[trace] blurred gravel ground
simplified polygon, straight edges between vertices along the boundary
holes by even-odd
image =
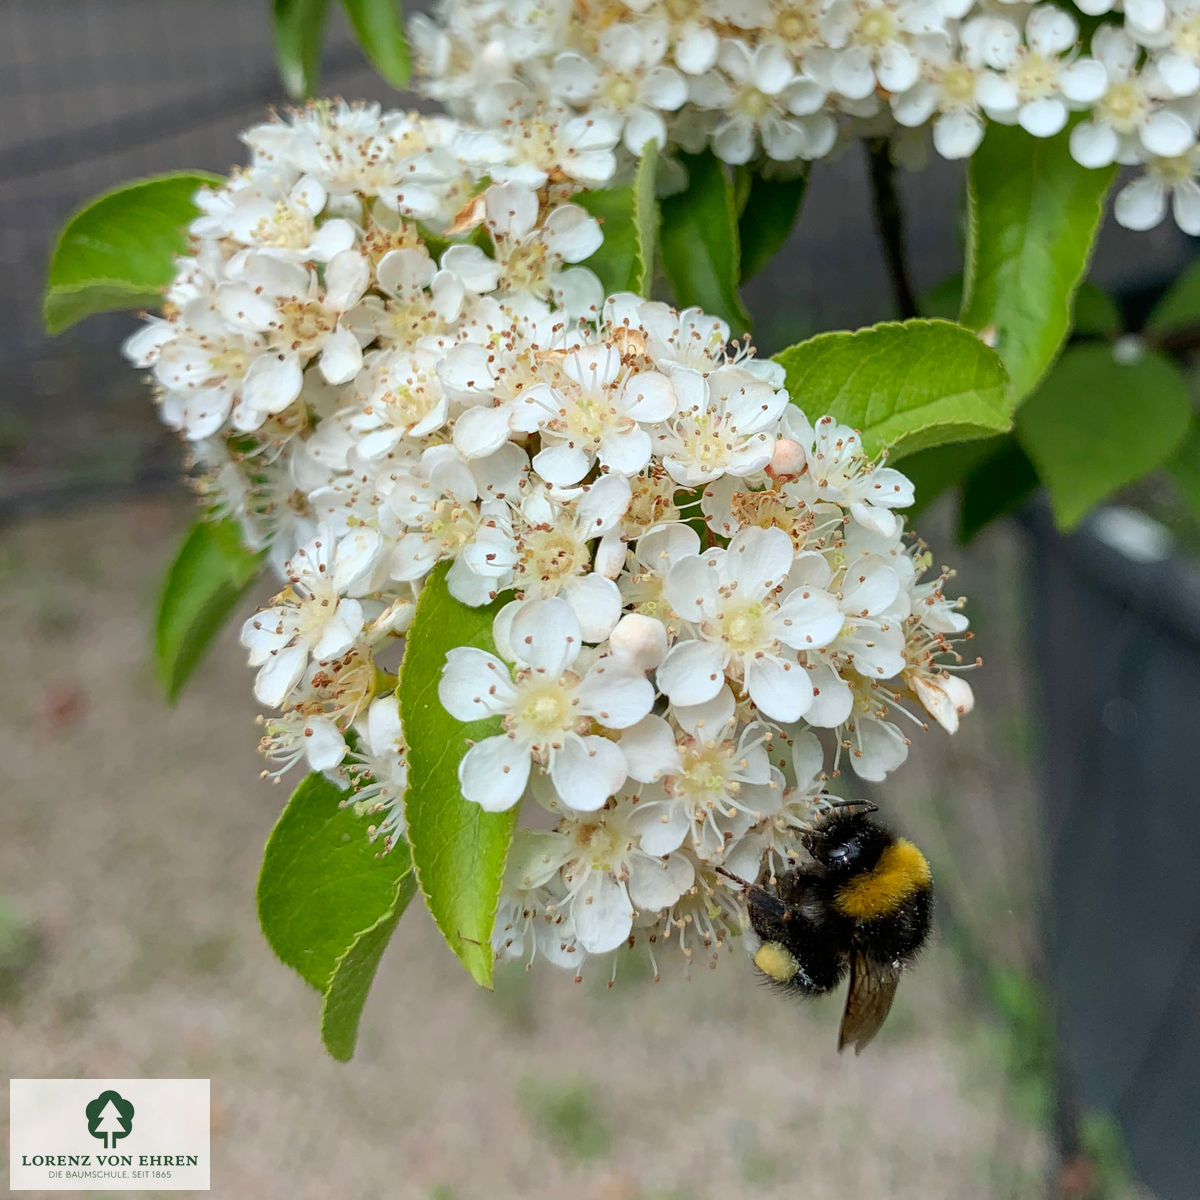
[[[862,1059],[836,1055],[837,1002],[793,1006],[759,985],[736,947],[713,973],[701,964],[690,982],[668,967],[655,986],[640,963],[625,963],[612,991],[598,974],[578,985],[553,970],[503,971],[494,996],[475,991],[416,904],[400,926],[367,1005],[357,1058],[346,1067],[326,1058],[317,1038],[318,998],[267,949],[253,916],[256,865],[285,793],[259,780],[251,681],[231,627],[175,710],[162,706],[149,661],[149,628],[159,577],[190,514],[184,503],[153,500],[26,522],[0,530],[7,700],[0,708],[0,748],[5,802],[0,813],[0,897],[19,907],[39,940],[35,959],[0,991],[0,1058],[12,1076],[211,1076],[215,1198],[307,1198],[668,1200],[767,1197],[981,1200],[1045,1195],[1048,1142],[1019,1112],[995,1048],[997,1031],[971,1000],[957,957],[942,938],[902,987],[890,1025]],[[942,806],[901,818],[925,837],[950,829],[931,854],[1000,850],[1000,867],[970,856],[947,875],[968,880],[996,953],[1019,958],[1028,939],[1028,897],[1013,889],[1004,854],[1021,858],[1030,804],[1020,754],[996,739],[1014,717],[1018,686],[993,655],[993,698],[956,742],[950,775],[939,765],[947,740],[921,734],[911,784]],[[995,613],[1014,588],[1012,548],[977,555],[982,577],[961,579]],[[969,821],[933,819],[964,804]]]

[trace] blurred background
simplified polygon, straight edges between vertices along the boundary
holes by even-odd
[[[887,792],[888,814],[928,851],[940,888],[937,934],[881,1037],[860,1060],[835,1054],[838,1002],[793,1006],[759,985],[736,946],[715,971],[650,984],[640,963],[575,984],[561,971],[502,971],[495,995],[477,993],[416,905],[401,924],[367,1005],[356,1060],[340,1067],[320,1049],[317,996],[271,955],[253,916],[260,852],[285,796],[258,777],[254,704],[233,621],[176,709],[164,707],[150,665],[150,630],[160,577],[192,515],[175,439],[158,425],[146,389],[118,352],[134,316],[94,317],[52,341],[40,331],[40,287],[56,228],[84,200],[131,177],[189,167],[223,171],[244,157],[237,133],[284,99],[272,62],[268,5],[225,0],[184,7],[131,0],[14,0],[0,8],[0,266],[0,562],[9,698],[0,708],[0,1058],[12,1076],[210,1076],[216,1197],[579,1197],[586,1200],[682,1200],[689,1197],[1104,1198],[1200,1198],[1200,887],[1200,823],[1189,699],[1200,686],[1200,573],[1167,531],[1123,507],[1102,513],[1070,541],[1053,535],[1037,504],[957,549],[949,512],[935,507],[920,523],[939,560],[955,563],[986,667],[972,679],[978,707],[959,735],[923,734]],[[746,291],[764,353],[820,329],[866,324],[890,315],[890,295],[873,234],[862,158],[854,150],[815,171],[798,228],[783,256]],[[959,268],[960,171],[942,162],[902,181],[916,283],[927,290]],[[1131,320],[1193,254],[1174,226],[1134,235],[1108,224],[1090,278],[1123,297]],[[397,104],[334,18],[324,61],[324,92]]]

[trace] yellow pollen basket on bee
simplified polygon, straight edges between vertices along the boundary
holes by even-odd
[[[779,983],[789,983],[800,970],[798,959],[784,946],[778,942],[764,942],[754,954],[754,963],[765,975]]]
[[[837,910],[847,916],[861,920],[871,920],[892,914],[907,897],[931,884],[931,873],[927,860],[914,844],[904,838],[898,838],[887,846],[872,869],[856,875],[836,891],[834,903]]]

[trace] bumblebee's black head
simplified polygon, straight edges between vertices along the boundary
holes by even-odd
[[[803,844],[814,859],[832,876],[848,875],[874,867],[883,851],[894,839],[891,833],[869,820],[863,812],[842,813],[834,809],[803,836]]]

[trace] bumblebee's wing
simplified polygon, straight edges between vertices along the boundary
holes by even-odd
[[[880,964],[869,959],[862,949],[856,947],[851,956],[850,981],[845,1008],[839,1034],[838,1051],[842,1051],[848,1044],[854,1043],[856,1054],[860,1054],[876,1035],[890,1012],[901,972],[889,964]]]

